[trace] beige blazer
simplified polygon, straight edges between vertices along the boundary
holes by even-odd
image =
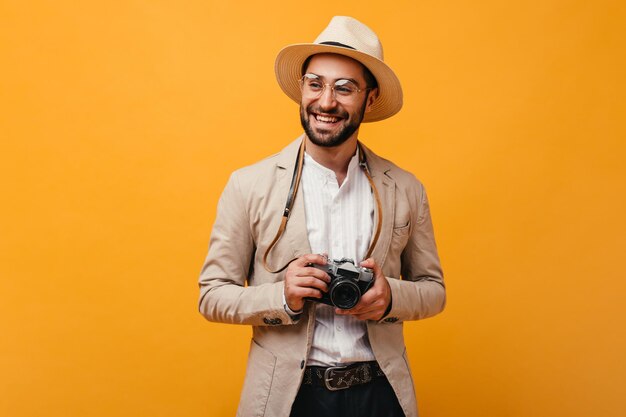
[[[246,375],[237,415],[242,417],[261,416],[275,417],[288,416],[301,382],[313,334],[315,303],[308,303],[302,316],[295,323],[283,308],[283,273],[271,274],[264,269],[262,259],[279,226],[302,136],[277,154],[232,173],[219,201],[208,253],[199,281],[200,287],[199,310],[209,321],[253,325],[253,330]],[[442,311],[445,304],[445,290],[434,238],[426,193],[422,185],[414,176],[363,147],[372,176],[382,201],[383,218],[381,235],[372,256],[389,279],[392,295],[392,310],[380,322],[368,321],[367,326],[370,343],[377,360],[392,386],[407,417],[418,416],[414,388],[403,337],[403,322],[432,316]],[[293,258],[311,252],[308,241],[302,192],[298,192],[291,216],[284,234],[270,253],[269,264],[277,269]]]

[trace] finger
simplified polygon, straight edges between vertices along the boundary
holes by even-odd
[[[379,278],[380,276],[384,276],[380,267],[375,261],[372,257],[369,258],[360,263],[361,266],[367,268],[372,269],[374,274],[375,279]]]
[[[291,279],[297,276],[303,277],[304,276],[312,276],[326,282],[330,282],[330,278],[326,272],[321,269],[312,266],[308,266],[309,264],[299,265],[290,266],[285,275],[285,279]]]
[[[360,302],[358,303],[356,307],[365,306],[374,304],[379,300],[383,298],[384,298],[384,293],[373,288],[369,290],[369,291],[362,295]]]
[[[325,292],[328,290],[328,286],[325,281],[319,279],[315,277],[307,276],[297,277],[291,281],[291,285],[294,285],[298,287],[312,288],[316,288]]]
[[[377,266],[373,258],[370,257],[363,261],[362,261],[360,265],[364,267],[372,269],[376,267],[378,267]]]
[[[355,317],[359,320],[378,320],[378,318],[382,316],[383,312],[370,312],[368,313],[361,314],[353,316]]]
[[[362,298],[359,303],[354,307],[350,309],[342,309],[336,308],[335,311],[337,314],[344,315],[356,315],[366,314],[379,311],[383,311],[386,307],[384,300],[380,299],[376,299],[371,302],[365,302]]]
[[[383,315],[384,311],[386,310],[386,306],[381,302],[376,302],[375,304],[364,306],[358,309],[351,312],[351,315],[359,319],[371,319],[376,320]]]
[[[285,300],[287,304],[292,311],[297,311],[302,310],[307,299],[318,299],[322,297],[322,293],[320,291],[310,288],[300,288],[296,293],[289,296],[285,295]]]
[[[306,298],[321,298],[323,293],[318,289],[310,287],[297,287],[292,290],[291,295],[295,298],[303,299]]]
[[[375,275],[378,275],[380,272],[380,268],[373,258],[370,257],[360,263],[360,266],[371,269],[373,270]]]
[[[373,310],[371,308],[355,307],[351,309],[343,309],[337,308],[335,309],[335,313],[339,315],[351,315],[355,316],[361,314],[365,314]]]
[[[358,305],[350,309],[346,309],[336,308],[335,311],[337,314],[346,315],[352,315],[361,314],[369,310],[361,306]]]
[[[324,265],[328,262],[326,262],[327,258],[325,256],[318,254],[307,254],[300,257],[295,261],[293,263],[299,266],[305,266],[309,264],[315,264]]]
[[[285,280],[285,294],[290,296],[299,288],[315,288],[323,292],[328,292],[328,285],[324,281],[314,277],[306,276],[302,277],[298,276],[294,276]]]
[[[303,267],[295,271],[295,275],[298,276],[303,277],[307,276],[314,277],[325,282],[330,282],[330,278],[327,273],[317,268],[313,267]]]

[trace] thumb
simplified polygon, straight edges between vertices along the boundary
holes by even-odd
[[[361,266],[364,267],[372,269],[377,269],[378,267],[373,258],[369,257],[371,258],[369,258],[365,260],[360,263]]]

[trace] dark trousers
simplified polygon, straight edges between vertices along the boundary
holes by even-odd
[[[336,391],[331,391],[320,385],[310,385],[302,384],[292,407],[290,417],[405,417],[401,407],[393,390],[387,379],[383,376],[374,379],[368,383],[360,385],[355,385],[347,389]]]

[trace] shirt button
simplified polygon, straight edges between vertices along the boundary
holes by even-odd
[[[336,328],[336,330],[341,332],[342,331],[342,327],[341,325],[337,325]]]

